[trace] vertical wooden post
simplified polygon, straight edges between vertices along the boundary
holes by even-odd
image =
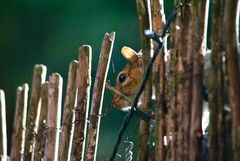
[[[1,128],[0,135],[0,151],[1,161],[7,161],[7,137],[6,120],[6,109],[5,96],[4,91],[0,89],[0,118],[1,116],[0,121],[0,130]]]
[[[98,65],[96,77],[94,85],[92,102],[91,106],[91,110],[89,128],[89,132],[88,136],[89,142],[88,141],[86,160],[89,161],[94,161],[96,160],[97,148],[99,132],[100,119],[101,115],[103,97],[105,89],[105,85],[107,73],[108,72],[109,64],[111,57],[113,45],[115,37],[115,33],[114,32],[110,33],[110,34],[106,33],[102,43],[102,46],[99,60]]]
[[[143,55],[142,54],[143,64],[143,71],[147,70],[146,69],[147,63],[149,62],[151,55],[150,50],[151,52],[150,38],[144,35],[144,30],[147,29],[151,29],[150,16],[151,18],[150,7],[150,1],[138,0],[136,0],[137,10],[137,11],[139,22],[142,51]],[[143,120],[140,120],[139,133],[139,142],[137,158],[138,161],[147,160],[148,158],[148,151],[149,127],[149,123],[147,123]],[[145,86],[145,88],[141,96],[142,103],[142,107],[149,111],[151,110],[150,103],[152,91],[152,80],[151,75],[150,75],[147,82]]]
[[[90,46],[86,45],[85,45],[79,48],[79,65],[77,73],[77,83],[76,81],[78,91],[77,98],[77,107],[75,107],[75,116],[74,125],[75,125],[73,137],[72,152],[72,161],[80,161],[84,160],[85,144],[86,140],[87,124],[87,120],[89,108],[90,97],[91,77],[91,66],[92,50]]]
[[[75,60],[70,63],[69,68],[68,74],[67,91],[65,99],[64,108],[64,110],[62,124],[60,139],[59,150],[58,160],[61,161],[70,161],[71,150],[73,131],[73,125],[74,113],[73,111],[76,104],[76,80],[77,76],[78,62]]]
[[[48,108],[47,127],[48,125],[47,132],[47,136],[45,145],[44,160],[49,161],[57,161],[58,159],[59,138],[60,124],[61,117],[61,113],[62,85],[63,81],[61,76],[57,73],[53,73],[49,78],[48,98]]]
[[[192,38],[191,32],[193,32],[191,26],[191,17],[192,19],[191,10],[192,6],[191,5],[191,0],[186,1],[178,0],[178,4],[183,3],[184,5],[178,11],[176,19],[178,28],[176,34],[176,39],[175,43],[177,43],[178,64],[177,65],[178,82],[177,87],[177,111],[178,117],[177,115],[178,122],[177,120],[178,128],[178,145],[177,154],[178,152],[177,160],[182,161],[189,161],[189,148],[190,128],[191,112],[192,90],[192,75],[193,67],[192,52],[190,52],[189,48],[192,44],[191,38]]]
[[[16,104],[14,121],[12,138],[11,143],[11,151],[10,156],[11,160],[14,160],[23,161],[24,148],[25,136],[26,123],[27,111],[28,92],[29,90],[28,84],[23,84],[23,85],[18,87],[16,93]]]
[[[44,157],[44,153],[45,143],[47,131],[47,124],[48,106],[48,88],[49,84],[50,83],[46,82],[42,84],[41,89],[41,108],[39,120],[39,124],[38,131],[36,137],[36,141],[34,153],[34,161],[42,161]]]
[[[210,115],[209,124],[209,133],[208,137],[209,145],[209,161],[214,161],[218,160],[220,161],[224,161],[224,158],[227,159],[225,154],[224,145],[224,140],[226,140],[224,133],[224,128],[225,124],[223,111],[224,112],[224,84],[223,61],[224,46],[223,39],[223,24],[224,24],[222,19],[224,15],[224,0],[213,0],[211,4],[212,4],[212,16],[211,33],[212,31],[211,38],[211,68],[210,73],[208,77],[208,82],[209,98],[208,96],[209,104]],[[229,161],[231,159],[228,157]]]
[[[38,120],[40,109],[40,100],[41,84],[45,81],[46,73],[46,67],[43,65],[35,65],[34,69],[34,73],[32,83],[32,88],[29,105],[27,118],[25,142],[24,157],[25,161],[30,161],[34,158],[31,157],[34,155],[32,155],[34,148],[34,139],[35,135],[37,132]]]
[[[177,25],[177,20],[173,21],[171,27],[171,31],[169,34],[169,40],[168,44],[170,48],[168,52],[169,52],[166,63],[166,101],[167,99],[166,105],[168,110],[167,113],[166,125],[167,129],[166,134],[167,132],[165,141],[167,141],[168,145],[166,160],[167,161],[176,161],[177,159],[177,151],[178,147],[177,140],[178,125],[177,122],[178,112],[176,106],[177,108],[177,85],[178,81],[177,76],[178,53],[177,47],[178,43],[176,35],[178,30]]]
[[[228,87],[229,101],[232,111],[232,130],[233,156],[233,160],[235,161],[239,161],[240,159],[240,89],[240,84],[239,82],[240,78],[239,65],[238,58],[239,60],[238,53],[237,43],[236,30],[236,21],[240,21],[236,19],[238,12],[237,14],[238,8],[238,3],[240,3],[238,0],[229,0],[225,2],[224,23],[225,37],[224,41],[226,45],[227,70],[228,74],[229,85]]]
[[[206,50],[206,39],[208,12],[209,1],[205,0],[201,1],[193,0],[191,11],[192,15],[191,26],[190,28],[192,29],[190,34],[192,34],[192,44],[190,48],[190,53],[193,54],[193,75],[192,79],[193,83],[192,88],[192,92],[191,115],[190,138],[189,153],[189,160],[192,161],[199,161],[201,160],[201,156],[202,134],[202,128],[201,124],[202,120],[203,92],[203,55],[205,54]]]
[[[155,90],[157,105],[155,108],[155,141],[156,139],[155,146],[155,160],[158,161],[165,161],[166,155],[166,149],[164,143],[164,136],[166,136],[166,121],[165,114],[166,110],[165,103],[165,78],[166,80],[165,73],[165,59],[164,61],[165,51],[163,46],[163,49],[160,51],[158,56],[154,64],[153,69],[153,84],[155,88]],[[153,31],[157,33],[159,35],[161,35],[165,24],[164,6],[163,1],[164,0],[153,0],[152,9],[153,14],[152,15],[152,19]],[[154,49],[156,49],[158,45],[156,42],[153,42],[154,46]],[[166,45],[165,43],[164,46]]]

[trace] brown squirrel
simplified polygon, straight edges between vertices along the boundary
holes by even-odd
[[[125,67],[121,70],[117,76],[116,80],[115,89],[116,89],[131,99],[133,98],[135,94],[141,83],[141,82],[143,75],[142,62],[141,55],[141,51],[139,52],[138,53],[129,47],[124,46],[121,51],[121,52],[123,56],[127,61],[128,62]],[[115,108],[122,109],[127,109],[130,105],[130,103],[129,103],[121,97],[115,94],[114,93],[113,98],[112,104]]]

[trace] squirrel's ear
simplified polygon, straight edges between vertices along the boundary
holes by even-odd
[[[132,49],[128,47],[124,46],[121,51],[121,52],[124,57],[129,63],[133,63],[137,61],[138,60],[138,56],[136,52]]]
[[[142,56],[143,55],[142,48],[138,53],[137,55],[140,56],[138,55]]]

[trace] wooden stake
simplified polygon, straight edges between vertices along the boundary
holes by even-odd
[[[109,64],[111,57],[113,45],[115,37],[115,33],[114,32],[110,33],[111,34],[106,33],[102,43],[102,46],[99,60],[98,65],[96,77],[93,91],[93,95],[91,107],[90,121],[89,126],[89,132],[88,136],[89,142],[88,141],[86,160],[89,161],[94,161],[96,160],[97,148],[99,132],[100,119],[101,115],[103,97],[104,93],[106,78],[109,66]]]
[[[77,98],[77,107],[75,107],[75,119],[73,123],[74,123],[75,127],[73,136],[72,153],[72,161],[80,161],[84,159],[85,147],[86,138],[87,126],[87,120],[89,108],[90,91],[91,81],[91,65],[92,51],[91,46],[85,45],[79,48],[79,65],[77,73],[77,87],[78,91]]]
[[[177,30],[176,25],[176,21],[177,20],[173,21],[171,27],[171,31],[169,34],[169,43],[170,45],[169,56],[166,62],[166,91],[166,101],[167,99],[166,105],[168,110],[167,114],[166,123],[167,130],[166,133],[166,140],[169,145],[169,147],[167,151],[166,161],[176,161],[177,159],[177,150],[178,146],[177,141],[177,126],[178,128],[177,121],[177,117],[178,113],[176,108],[177,100],[177,81],[178,83],[177,76],[177,66],[178,62],[177,43],[176,38]]]
[[[7,161],[7,137],[6,120],[6,111],[5,96],[4,91],[0,89],[0,117],[1,115],[0,122],[0,130],[1,128],[0,137],[0,149],[1,161]]]
[[[59,149],[59,153],[58,160],[61,161],[70,161],[72,140],[73,134],[73,125],[74,113],[73,111],[76,104],[76,80],[77,76],[78,62],[75,60],[70,63],[69,68],[68,74],[67,91],[65,99],[64,108],[63,118],[61,132]]]
[[[209,92],[208,96],[210,116],[209,120],[208,137],[208,143],[209,147],[208,154],[209,161],[220,160],[218,161],[233,160],[227,156],[227,150],[224,149],[224,147],[226,148],[225,142],[226,138],[224,131],[226,123],[224,119],[224,101],[225,103],[224,94],[224,81],[223,58],[224,49],[223,36],[224,23],[222,19],[224,15],[224,0],[213,0],[211,4],[212,8],[212,12],[211,35],[211,69],[208,75],[207,74],[208,80],[208,88]],[[228,147],[227,149],[231,151]]]
[[[193,32],[191,26],[191,20],[192,16],[191,11],[192,6],[185,4],[182,8],[178,10],[177,17],[176,16],[177,25],[179,28],[176,33],[176,39],[175,43],[177,44],[176,49],[178,53],[178,58],[177,71],[178,75],[177,94],[177,111],[178,117],[177,115],[178,122],[177,120],[178,128],[178,141],[177,145],[179,145],[177,151],[178,154],[176,158],[180,161],[189,161],[189,148],[190,128],[191,112],[192,90],[192,70],[193,72],[192,51],[188,49],[193,45],[191,40],[193,35],[189,34]],[[180,0],[177,2],[181,3]]]
[[[41,84],[45,81],[46,73],[46,67],[43,65],[35,65],[34,69],[34,73],[32,83],[32,89],[31,94],[28,111],[27,118],[26,131],[24,151],[24,157],[25,161],[30,161],[34,158],[32,158],[32,154],[34,149],[34,141],[35,135],[37,132],[38,121],[40,110],[40,100]]]
[[[48,108],[47,127],[48,125],[47,132],[47,136],[45,145],[44,160],[49,161],[57,161],[58,159],[59,136],[60,126],[61,115],[62,89],[62,82],[63,84],[62,77],[57,73],[53,73],[49,78],[48,98]]]
[[[25,133],[26,127],[27,108],[28,97],[28,93],[29,89],[28,84],[23,84],[23,85],[18,87],[17,89],[16,96],[16,104],[14,121],[12,138],[11,143],[11,151],[10,156],[11,160],[15,160],[22,161],[24,158],[23,154],[24,154]]]
[[[228,89],[229,101],[232,113],[232,141],[233,147],[232,145],[233,153],[233,160],[235,161],[239,161],[240,159],[240,90],[240,86],[239,82],[240,78],[239,64],[238,59],[239,59],[238,55],[238,51],[237,40],[238,42],[237,32],[236,25],[236,21],[240,21],[237,18],[237,14],[239,14],[238,3],[240,3],[238,0],[227,0],[229,1],[225,1],[224,24],[225,37],[224,42],[226,45],[226,51],[227,65],[227,69],[229,84]]]
[[[47,133],[47,125],[48,107],[48,88],[49,84],[50,83],[46,82],[42,84],[41,89],[41,108],[39,120],[39,124],[38,131],[36,135],[36,141],[34,153],[34,161],[42,161],[44,157],[45,139],[46,141]]]
[[[141,43],[143,56],[143,71],[145,71],[148,63],[151,57],[151,52],[150,54],[151,49],[150,42],[150,38],[144,35],[144,30],[147,29],[151,29],[151,23],[150,2],[148,1],[140,0],[136,0],[137,10],[139,22],[140,31]],[[138,161],[147,160],[148,158],[148,153],[149,149],[148,145],[149,133],[149,123],[147,123],[143,120],[140,120],[139,133],[139,143],[137,159]],[[151,74],[148,79],[148,81],[145,86],[145,88],[141,96],[142,103],[142,107],[144,107],[147,111],[151,111],[150,103],[152,91],[152,81]]]
[[[192,35],[192,45],[189,44],[190,48],[190,53],[193,54],[193,65],[192,92],[191,115],[190,137],[189,154],[189,160],[192,161],[199,161],[201,160],[202,138],[202,127],[201,123],[202,121],[203,99],[203,55],[205,54],[206,50],[206,44],[207,36],[206,38],[207,28],[208,11],[209,1],[207,0],[201,0],[203,1],[194,0],[193,3],[191,11],[193,18],[191,21],[191,27],[189,27],[193,30],[190,30]]]
[[[165,161],[166,155],[166,147],[164,144],[164,136],[166,136],[166,116],[165,91],[165,81],[166,77],[165,72],[165,62],[164,58],[165,54],[166,51],[164,50],[166,45],[168,44],[164,44],[163,48],[160,52],[154,64],[153,69],[153,85],[155,88],[155,93],[156,97],[157,105],[155,108],[155,141],[155,156],[154,156],[156,161]],[[153,0],[152,9],[153,14],[152,15],[152,19],[153,31],[160,35],[162,34],[162,29],[163,29],[166,22],[165,21],[164,7],[163,0]],[[153,42],[155,50],[157,48],[158,44],[155,42]]]

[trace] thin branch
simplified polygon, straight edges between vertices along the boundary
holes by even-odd
[[[107,81],[105,85],[106,89],[107,89],[113,93],[121,97],[126,101],[131,104],[132,104],[132,100],[128,97],[118,90],[111,86],[110,85]]]

